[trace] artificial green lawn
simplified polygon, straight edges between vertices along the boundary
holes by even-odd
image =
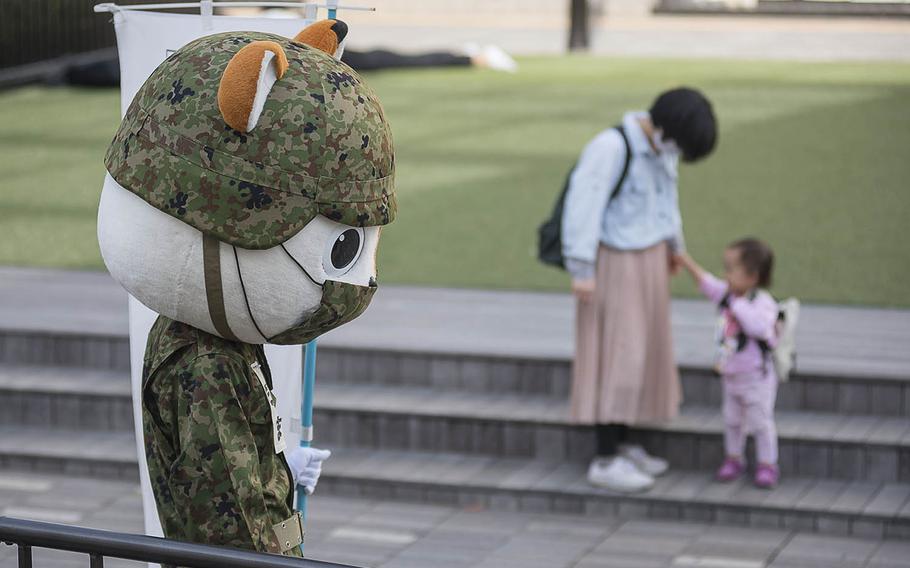
[[[385,230],[380,248],[380,282],[454,286],[539,289],[566,289],[565,275],[537,264],[534,256],[537,224],[547,215],[566,174],[583,145],[600,130],[617,122],[625,109],[645,108],[658,91],[684,83],[702,88],[714,100],[721,127],[719,150],[702,164],[681,167],[681,205],[690,251],[708,266],[717,270],[723,245],[735,237],[753,233],[770,241],[778,255],[775,293],[824,302],[910,306],[910,239],[905,227],[910,209],[910,65],[640,60],[566,57],[523,59],[518,75],[471,70],[394,71],[370,75],[368,80],[384,102],[397,141],[399,219]],[[102,268],[95,238],[95,213],[103,175],[102,156],[117,124],[119,98],[115,90],[30,88],[0,93],[0,264]],[[680,276],[673,288],[678,295],[692,295],[692,286]]]

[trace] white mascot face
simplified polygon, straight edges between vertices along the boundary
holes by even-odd
[[[376,278],[376,253],[381,227],[350,227],[318,215],[297,234],[279,246],[264,250],[248,250],[220,243],[220,264],[225,310],[230,328],[241,342],[262,343],[301,323],[319,307],[323,291],[321,286],[327,279],[368,287]],[[149,308],[165,316],[217,334],[206,300],[202,234],[191,226],[151,206],[107,175],[103,186],[98,219],[98,238],[104,262],[114,278],[132,295]]]

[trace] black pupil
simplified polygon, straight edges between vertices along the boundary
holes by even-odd
[[[348,229],[339,236],[333,246],[331,254],[332,265],[337,269],[341,269],[346,267],[352,263],[355,259],[360,247],[360,235],[355,229]]]

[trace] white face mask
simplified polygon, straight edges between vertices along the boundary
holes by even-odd
[[[681,152],[675,141],[671,139],[667,139],[663,137],[663,133],[661,129],[655,129],[653,137],[653,142],[659,154],[669,157],[678,157],[681,153]]]

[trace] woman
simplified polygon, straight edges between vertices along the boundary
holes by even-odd
[[[570,178],[562,226],[563,252],[577,302],[576,344],[571,401],[571,419],[578,424],[596,424],[597,454],[587,474],[591,483],[624,492],[646,491],[667,468],[667,461],[648,455],[642,447],[625,444],[629,425],[667,421],[677,416],[682,394],[671,344],[669,277],[678,270],[673,257],[684,248],[677,192],[678,161],[693,162],[708,156],[716,144],[716,122],[710,102],[697,90],[681,88],[661,93],[648,112],[626,113],[620,127],[604,130],[586,146]]]

